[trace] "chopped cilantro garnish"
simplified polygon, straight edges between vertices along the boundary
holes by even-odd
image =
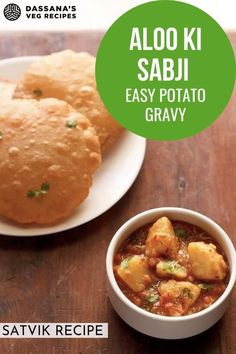
[[[40,196],[41,195],[47,194],[50,188],[50,184],[49,186],[48,182],[44,182],[39,189],[31,190],[30,189],[27,193],[27,197],[30,198],[36,198]]]
[[[69,128],[76,128],[78,123],[77,119],[68,119],[66,123],[66,126]]]
[[[45,194],[49,191],[50,187],[48,183],[47,182],[43,182],[45,183],[42,183],[41,188],[41,193],[44,194]]]
[[[34,91],[33,89],[33,95],[34,93],[35,97],[39,97],[42,96],[42,90],[38,88],[37,87]]]
[[[130,261],[132,257],[128,257],[124,259],[121,263],[121,267],[124,269],[126,269],[127,268]]]
[[[186,287],[187,288],[183,288],[182,292],[184,296],[186,296],[191,299],[193,298],[193,295],[190,289]]]
[[[197,285],[199,286],[198,287],[204,290],[209,290],[213,289],[214,286],[212,284],[202,283]]]
[[[184,229],[178,228],[176,229],[175,230],[175,235],[180,238],[185,239],[187,238],[187,233]]]
[[[158,294],[153,293],[149,293],[146,297],[146,300],[151,303],[154,303],[159,300],[159,298]]]
[[[39,190],[29,190],[27,193],[27,197],[31,198],[35,198],[39,196],[41,193],[41,191]]]
[[[167,272],[169,274],[174,274],[179,271],[183,269],[183,267],[177,262],[179,261],[165,261],[163,265],[163,270]]]
[[[2,140],[4,135],[2,131],[0,131],[0,140]]]

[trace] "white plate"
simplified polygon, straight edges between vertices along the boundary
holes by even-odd
[[[37,225],[23,226],[19,224],[7,221],[6,219],[0,218],[0,234],[18,236],[30,236],[50,234],[70,229],[83,224],[99,216],[113,206],[128,190],[136,179],[142,165],[145,153],[146,141],[145,139],[127,131],[123,135],[118,144],[115,145],[111,152],[104,157],[103,162],[101,166],[94,175],[93,184],[88,197],[72,215],[55,226],[39,226]],[[0,61],[0,78],[12,80],[18,80],[24,71],[37,57],[19,57]]]

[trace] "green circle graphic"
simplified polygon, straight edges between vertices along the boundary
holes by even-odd
[[[228,103],[234,87],[236,70],[234,53],[228,37],[216,21],[203,11],[191,5],[182,2],[161,0],[146,3],[132,9],[123,15],[112,25],[103,38],[98,51],[96,63],[96,77],[98,90],[105,105],[113,117],[129,130],[139,135],[156,140],[175,140],[191,136],[206,128],[218,118]]]

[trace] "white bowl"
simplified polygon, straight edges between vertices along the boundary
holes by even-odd
[[[236,279],[236,256],[234,247],[230,239],[223,229],[213,221],[207,217],[199,213],[186,209],[170,207],[153,209],[141,213],[128,220],[115,234],[108,248],[106,260],[106,267],[109,298],[115,310],[122,319],[133,328],[147,335],[158,338],[167,339],[176,339],[185,338],[196,335],[206,330],[212,326],[222,317],[226,310],[228,305],[230,296]],[[226,255],[230,268],[230,277],[229,282],[224,292],[217,301],[205,309],[197,313],[180,317],[170,317],[153,314],[140,308],[134,304],[123,294],[118,285],[114,276],[113,269],[113,259],[116,252],[127,237],[133,232],[146,224],[154,221],[163,216],[165,216],[173,220],[177,220],[184,221],[197,226],[209,233],[222,247]]]

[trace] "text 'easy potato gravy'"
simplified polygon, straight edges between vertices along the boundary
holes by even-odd
[[[198,312],[208,307],[218,299],[224,291],[227,285],[229,277],[229,269],[224,252],[218,243],[206,232],[200,228],[188,223],[180,221],[170,221],[167,217],[162,217],[153,224],[148,224],[135,231],[122,245],[114,257],[114,273],[118,284],[121,290],[128,299],[141,308],[152,313],[167,316],[182,316]]]

